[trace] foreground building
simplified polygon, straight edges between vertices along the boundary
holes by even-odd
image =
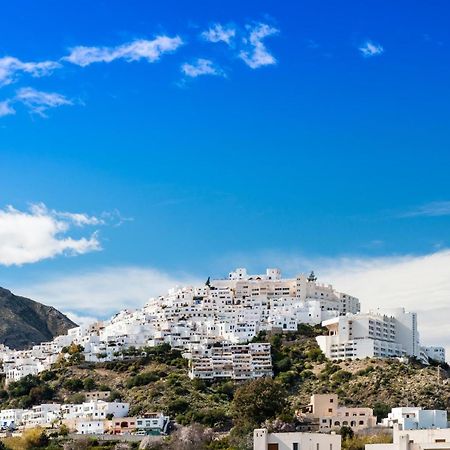
[[[306,433],[297,432],[277,433],[270,433],[265,429],[255,429],[253,437],[253,450],[341,450],[341,436],[336,434]]]
[[[393,444],[370,444],[365,446],[365,450],[446,450],[450,449],[450,429],[436,429],[414,430],[400,430],[396,426],[393,433]]]

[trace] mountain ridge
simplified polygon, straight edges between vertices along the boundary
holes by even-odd
[[[5,345],[13,349],[25,349],[46,341],[51,341],[54,337],[66,333],[68,329],[78,326],[66,316],[52,306],[48,306],[26,297],[16,295],[6,288],[0,287],[0,343]]]

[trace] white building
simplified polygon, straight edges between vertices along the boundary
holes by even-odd
[[[414,430],[399,430],[398,428],[394,428],[392,444],[370,444],[365,446],[365,450],[446,450],[450,449],[450,429],[436,429]]]
[[[58,419],[61,408],[60,404],[53,403],[51,404],[43,404],[35,406],[28,410],[23,411],[22,418],[22,423],[26,428],[43,427],[47,427],[52,425]]]
[[[106,419],[109,417],[114,417],[119,418],[127,416],[129,411],[129,403],[115,402],[107,402],[100,400],[85,402],[81,404],[72,404],[62,405],[61,410],[61,417],[64,419],[78,419],[80,418],[92,420],[101,420]]]
[[[2,429],[9,428],[15,428],[22,423],[22,417],[24,410],[22,409],[7,409],[0,411],[0,426]]]
[[[432,360],[441,363],[445,363],[445,349],[444,347],[436,346],[431,346],[427,347],[424,347],[423,349],[427,357]]]
[[[383,426],[392,427],[398,426],[399,430],[435,429],[442,428],[447,428],[448,424],[447,411],[443,410],[424,410],[420,407],[400,407],[396,408],[393,408],[386,418],[382,421]]]
[[[321,349],[328,358],[333,360],[350,358],[351,359],[370,357],[380,358],[409,356],[422,359],[425,364],[429,361],[422,358],[423,349],[420,345],[419,334],[417,328],[417,313],[405,312],[404,308],[396,308],[394,309],[379,309],[374,312],[342,316],[327,320],[321,323],[328,329],[328,336],[320,336],[316,338]]]
[[[167,433],[168,427],[170,422],[170,418],[162,413],[148,413],[141,416],[137,417],[136,422],[136,428],[138,431],[142,431],[148,434],[156,434]]]
[[[76,430],[77,434],[88,435],[95,435],[104,434],[105,430],[105,420],[76,420]]]
[[[283,433],[270,433],[265,429],[255,429],[253,439],[253,450],[341,450],[341,436],[336,434],[308,433],[295,432]]]
[[[265,376],[272,376],[272,366],[270,344],[262,343],[252,343],[244,345],[223,345],[197,349],[197,351],[193,351],[185,356],[189,358],[189,375],[191,379],[196,378],[207,379],[230,378],[238,380],[257,378]]]
[[[26,428],[31,428],[39,426],[44,427],[50,427],[65,421],[68,423],[89,423],[92,425],[82,425],[87,429],[97,429],[95,423],[100,421],[104,421],[111,417],[118,418],[127,417],[129,410],[129,403],[115,402],[107,402],[99,400],[95,401],[85,402],[81,404],[58,404],[54,403],[37,405],[28,410],[16,409],[0,410],[0,420],[1,428],[16,428],[22,426]]]

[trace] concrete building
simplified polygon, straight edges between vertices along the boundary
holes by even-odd
[[[321,349],[328,358],[333,360],[342,359],[399,357],[408,356],[422,359],[424,363],[428,363],[427,358],[423,359],[423,349],[420,345],[419,334],[417,328],[417,313],[406,312],[403,308],[394,308],[392,309],[379,309],[374,312],[342,316],[327,320],[321,323],[328,329],[328,335],[316,338]],[[445,353],[442,351],[443,356],[445,361]]]
[[[310,404],[302,409],[301,411],[297,411],[297,417],[303,422],[308,420],[317,423],[319,432],[329,432],[332,430],[338,430],[343,426],[351,427],[355,431],[376,427],[377,420],[371,408],[350,408],[339,405],[337,394],[316,394],[311,397]]]
[[[253,343],[244,345],[223,345],[215,346],[205,349],[201,349],[198,352],[194,351],[186,355],[189,359],[189,374],[190,378],[210,379],[229,378],[239,380],[251,379],[266,376],[272,376],[272,366],[270,344],[262,343]]]
[[[111,393],[111,391],[93,391],[91,392],[87,392],[85,393],[85,397],[86,401],[90,402],[91,401],[96,401],[101,400],[105,401],[110,397]]]
[[[76,430],[77,434],[88,435],[100,435],[105,433],[105,421],[101,420],[84,420],[80,419],[76,421]]]
[[[15,428],[22,423],[22,418],[24,410],[22,409],[7,409],[0,411],[0,428],[4,429],[7,428]]]
[[[424,347],[424,350],[427,357],[432,360],[441,363],[445,363],[445,349],[444,347],[436,346],[431,346],[427,347]]]
[[[170,420],[169,416],[166,416],[162,413],[148,413],[141,416],[137,417],[136,422],[136,428],[138,431],[142,431],[148,434],[156,435],[163,434],[167,433]]]
[[[450,429],[437,429],[415,430],[399,430],[398,428],[394,428],[392,444],[370,444],[365,446],[365,450],[450,450]]]
[[[448,428],[448,422],[447,411],[443,410],[424,410],[420,407],[401,407],[397,408],[393,408],[387,418],[383,419],[382,424],[383,426],[392,427],[397,427],[401,430],[440,429]]]
[[[255,429],[253,439],[253,450],[341,450],[341,436],[336,434],[308,433],[295,432],[283,433],[270,433],[265,429]]]

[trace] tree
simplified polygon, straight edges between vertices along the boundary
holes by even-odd
[[[62,424],[59,429],[59,435],[62,436],[68,436],[69,432],[69,429],[67,425],[66,424]]]
[[[84,390],[92,390],[96,388],[96,384],[94,380],[91,378],[85,378],[83,382],[83,386]]]
[[[265,420],[274,418],[283,411],[287,404],[287,394],[282,385],[270,378],[258,378],[243,385],[237,389],[231,405],[232,416],[236,425],[242,428],[248,428],[260,426]]]
[[[354,433],[352,429],[348,426],[342,426],[340,429],[339,433],[341,436],[343,441],[345,441],[354,437]]]
[[[379,402],[374,404],[373,411],[374,414],[377,418],[377,422],[381,422],[382,419],[387,417],[391,409],[388,405],[384,403]]]

